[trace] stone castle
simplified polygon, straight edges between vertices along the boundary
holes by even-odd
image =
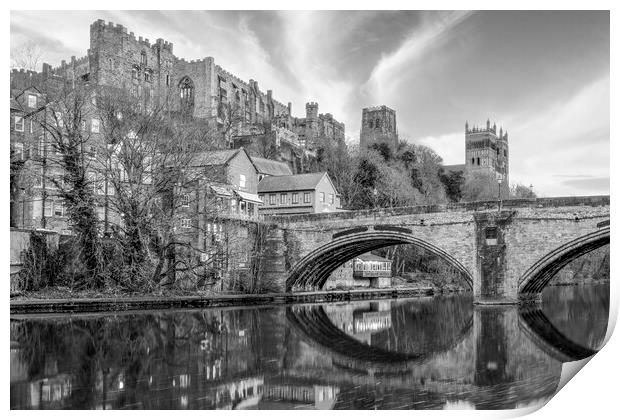
[[[226,118],[235,118],[234,129],[231,136],[251,133],[254,126],[278,127],[290,131],[301,146],[311,149],[321,137],[336,141],[344,141],[345,127],[330,114],[318,114],[318,104],[314,102],[306,104],[306,118],[296,118],[292,116],[292,103],[285,104],[275,99],[271,90],[263,91],[256,80],[245,81],[217,65],[213,57],[188,61],[174,55],[172,43],[159,38],[153,43],[128,31],[124,26],[97,19],[90,27],[90,47],[83,58],[71,57],[70,62],[64,61],[56,68],[44,62],[42,73],[12,71],[11,76],[11,89],[22,89],[32,85],[32,78],[62,77],[67,79],[87,81],[93,85],[114,87],[129,90],[145,101],[147,105],[164,105],[169,109],[196,118],[203,118],[221,125]]]

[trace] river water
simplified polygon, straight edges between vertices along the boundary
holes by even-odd
[[[229,309],[153,311],[99,315],[11,317],[10,406],[14,409],[413,409],[475,408],[482,409],[511,409],[537,405],[551,398],[558,387],[563,363],[588,357],[603,344],[609,313],[609,284],[600,285],[548,287],[543,294],[542,309],[524,311],[514,307],[475,307],[469,295],[440,296],[411,299],[308,305]]]

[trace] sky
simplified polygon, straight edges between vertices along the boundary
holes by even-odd
[[[555,196],[609,194],[610,157],[610,23],[607,11],[274,11],[12,11],[10,21],[11,49],[31,41],[42,48],[42,61],[58,66],[61,60],[84,56],[89,46],[89,25],[98,18],[121,24],[137,35],[153,41],[159,37],[174,43],[175,56],[189,60],[213,56],[216,63],[244,80],[256,79],[262,91],[273,90],[274,98],[283,103],[293,102],[293,116],[304,117],[306,102],[319,102],[319,113],[329,113],[345,124],[347,141],[358,143],[362,108],[383,104],[395,109],[400,139],[432,147],[447,164],[464,163],[464,124],[484,126],[488,118],[509,132],[510,184],[532,185],[538,196]]]

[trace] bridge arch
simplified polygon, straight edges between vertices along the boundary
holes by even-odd
[[[539,295],[555,275],[566,265],[577,258],[594,250],[610,243],[610,228],[608,226],[593,232],[582,236],[564,244],[545,255],[524,272],[519,281],[519,295],[523,296],[532,295]]]
[[[376,249],[394,245],[409,244],[418,246],[441,258],[461,273],[469,288],[473,290],[473,276],[465,266],[452,255],[440,248],[410,233],[393,228],[393,230],[368,230],[339,236],[335,234],[332,241],[312,251],[299,261],[292,269],[286,283],[287,291],[298,289],[321,288],[335,269],[341,265],[357,256]]]
[[[519,327],[526,335],[529,339],[543,351],[562,363],[584,359],[596,354],[598,350],[588,348],[574,342],[563,334],[552,324],[539,307],[533,308],[528,308],[519,310]]]
[[[331,356],[334,363],[342,368],[352,368],[357,371],[372,370],[387,376],[394,373],[401,374],[429,361],[433,357],[439,354],[445,353],[455,348],[469,336],[473,327],[473,317],[471,313],[458,328],[458,333],[442,344],[440,348],[415,352],[405,352],[380,348],[360,341],[336,326],[324,310],[322,305],[303,305],[287,308],[286,319],[293,328],[312,344],[318,346],[322,352]]]

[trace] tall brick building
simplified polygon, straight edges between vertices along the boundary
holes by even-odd
[[[398,146],[398,136],[395,111],[387,106],[383,105],[381,106],[365,108],[362,111],[362,120],[360,136],[360,147],[367,148],[374,144],[386,143],[394,151]]]

